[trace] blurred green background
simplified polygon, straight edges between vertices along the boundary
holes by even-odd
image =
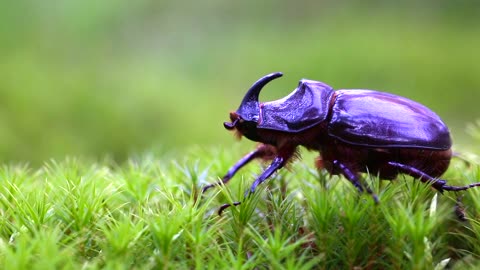
[[[261,99],[268,100],[282,97],[290,92],[302,77],[323,81],[337,88],[367,88],[387,91],[409,97],[430,107],[440,115],[451,128],[456,144],[468,146],[465,125],[480,117],[480,1],[415,1],[297,1],[251,0],[233,1],[221,0],[187,1],[120,0],[46,1],[24,0],[0,2],[0,157],[2,161],[28,161],[34,163],[67,155],[97,157],[108,154],[120,161],[137,152],[179,149],[196,144],[229,147],[234,141],[233,136],[223,129],[222,122],[228,119],[228,112],[237,108],[247,88],[262,75],[275,71],[284,71],[285,77],[271,84],[262,94]]]

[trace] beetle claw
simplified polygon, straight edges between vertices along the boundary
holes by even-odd
[[[374,193],[371,194],[371,195],[373,199],[375,204],[378,205],[379,204],[379,200],[378,196]]]
[[[241,202],[234,202],[231,204],[225,204],[220,207],[217,213],[218,213],[219,216],[221,216],[224,210],[232,206],[237,206],[241,204]]]
[[[446,185],[442,186],[443,191],[444,190],[451,191],[460,191],[469,189],[475,187],[480,187],[480,182],[476,182],[478,183],[474,183],[464,186],[452,186]]]

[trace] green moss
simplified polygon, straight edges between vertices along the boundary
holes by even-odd
[[[441,195],[419,181],[401,176],[393,182],[379,181],[374,177],[366,178],[380,197],[380,204],[376,206],[369,195],[359,195],[349,182],[342,178],[329,176],[300,161],[295,163],[290,171],[284,170],[263,185],[240,206],[230,208],[220,217],[216,212],[219,206],[242,198],[244,191],[260,168],[255,164],[246,167],[228,185],[214,189],[196,198],[201,186],[214,181],[242,154],[238,148],[224,151],[195,148],[184,153],[186,157],[176,160],[169,156],[146,155],[132,159],[118,166],[106,161],[93,163],[85,160],[69,159],[59,162],[49,162],[35,170],[26,166],[3,166],[0,170],[0,209],[2,213],[0,221],[0,268],[9,269],[77,269],[83,267],[87,269],[113,268],[118,269],[189,269],[222,268],[249,269],[256,268],[297,269],[367,268],[374,269],[430,269],[448,261],[448,267],[459,268],[478,266],[480,251],[480,225],[478,221],[480,206],[477,200],[480,190],[474,189],[462,193],[468,221],[462,223],[455,215],[456,193]],[[465,165],[462,161],[455,160],[445,176],[453,183],[464,183],[476,181],[479,171],[478,165]],[[305,162],[311,158],[310,153],[305,153]]]

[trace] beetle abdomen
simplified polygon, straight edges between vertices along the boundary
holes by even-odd
[[[449,166],[452,150],[440,150],[413,148],[378,148],[359,146],[344,142],[327,139],[327,144],[321,147],[321,162],[316,163],[322,165],[331,173],[340,173],[333,171],[333,161],[338,160],[347,166],[352,172],[356,173],[363,172],[378,176],[382,179],[394,179],[399,172],[398,168],[389,165],[390,160],[396,162],[414,167],[433,177],[439,177],[446,171]]]
[[[451,147],[451,140],[448,128],[436,114],[426,107],[414,101],[388,93],[366,90],[337,90],[336,98],[332,107],[332,117],[329,123],[328,130],[329,135],[350,144],[374,147],[426,148],[424,149],[446,150]]]

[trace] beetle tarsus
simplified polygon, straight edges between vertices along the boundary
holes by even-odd
[[[370,193],[373,199],[375,204],[379,204],[379,199],[377,195],[374,193],[372,192]]]
[[[232,206],[237,206],[241,204],[241,202],[234,202],[231,204],[225,204],[220,207],[217,213],[218,213],[219,216],[221,216],[224,210]]]
[[[454,186],[444,185],[442,188],[447,191],[460,191],[469,189],[475,187],[480,187],[480,182],[476,182],[478,183],[474,183],[464,186]]]

